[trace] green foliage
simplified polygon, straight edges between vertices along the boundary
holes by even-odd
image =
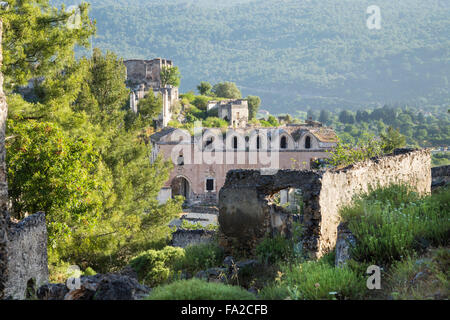
[[[12,201],[13,215],[21,220],[25,215],[41,211],[45,211],[49,235],[49,246],[53,248],[62,243],[81,230],[93,228],[98,221],[102,202],[101,195],[105,187],[101,181],[99,173],[99,156],[88,139],[70,137],[56,125],[51,123],[34,121],[16,122],[8,120],[8,132],[12,135],[6,146],[7,150],[9,193]]]
[[[224,258],[224,253],[222,249],[213,243],[204,244],[192,245],[185,248],[185,254],[183,259],[178,261],[175,265],[176,270],[184,270],[188,271],[192,273],[196,272],[221,265]]]
[[[273,264],[278,262],[290,260],[294,257],[294,246],[293,242],[286,238],[281,236],[277,236],[273,237],[266,237],[260,242],[256,248],[256,253],[260,261],[267,263]]]
[[[150,300],[254,300],[255,296],[244,289],[239,287],[216,283],[208,282],[197,279],[193,279],[189,280],[182,280],[154,289],[148,298]]]
[[[180,73],[177,66],[162,66],[160,74],[161,81],[161,85],[163,88],[169,85],[176,87],[179,87],[180,83],[180,77],[181,79]]]
[[[336,166],[346,166],[362,161],[367,160],[373,157],[381,156],[383,154],[384,146],[383,142],[370,136],[367,136],[366,139],[359,141],[356,146],[348,143],[345,143],[340,140],[335,148],[331,151],[329,151],[331,155],[328,161],[331,165]]]
[[[221,82],[214,85],[212,91],[215,95],[215,96],[223,98],[232,99],[240,99],[242,96],[240,91],[237,87],[235,83],[231,82]]]
[[[443,152],[439,153],[433,153],[432,156],[432,165],[433,167],[440,166],[450,165],[450,152]]]
[[[225,120],[220,118],[214,117],[208,117],[207,119],[202,122],[203,126],[203,127],[210,128],[227,128],[228,126],[228,122]]]
[[[142,99],[139,100],[138,105],[138,113],[143,119],[150,120],[157,117],[162,111],[163,105],[162,98],[162,97],[159,93],[156,97],[152,89],[150,89],[148,94]]]
[[[248,101],[249,113],[249,120],[253,120],[258,112],[261,102],[261,101],[260,97],[256,96],[247,96],[246,99]]]
[[[383,151],[386,153],[392,153],[395,149],[404,147],[406,143],[406,140],[404,136],[399,133],[399,131],[394,129],[390,126],[389,126],[388,130],[384,133],[380,134],[380,137],[384,145],[384,147]]]
[[[97,274],[92,268],[88,267],[83,273],[84,276],[92,276]]]
[[[85,3],[79,5],[80,28],[68,28],[67,23],[73,12],[66,12],[64,6],[59,10],[50,6],[48,0],[10,0],[6,9],[0,9],[3,23],[3,71],[5,75],[5,85],[9,88],[14,88],[19,85],[25,85],[31,78],[44,76],[49,79],[68,66],[73,65],[75,61],[73,49],[76,45],[87,46],[89,37],[95,32],[95,26],[88,17],[89,4]]]
[[[173,265],[185,257],[185,251],[181,248],[176,248],[168,246],[161,250],[149,250],[142,253],[130,261],[131,267],[137,272],[139,281],[143,282],[143,283],[152,287],[159,285],[168,281],[172,277],[174,276]]]
[[[269,285],[264,287],[258,294],[258,298],[262,300],[284,300],[289,297],[289,291],[287,287],[273,284],[274,285]]]
[[[206,111],[208,102],[209,101],[214,99],[208,96],[196,96],[192,102],[192,104],[200,110],[202,111]]]
[[[365,279],[347,267],[341,268],[336,268],[325,261],[310,261],[302,263],[298,265],[283,265],[281,269],[282,275],[280,286],[286,288],[289,292],[289,297],[293,300],[335,300],[358,299],[362,298],[365,292]]]
[[[352,253],[356,260],[362,262],[368,262],[379,265],[386,265],[409,255],[415,251],[423,249],[431,245],[445,245],[448,241],[448,234],[450,229],[449,214],[450,192],[448,188],[438,193],[422,198],[410,191],[408,187],[395,185],[387,188],[378,188],[367,195],[361,196],[355,200],[352,206],[345,208],[341,211],[342,216],[357,239],[357,244]]]
[[[217,230],[218,228],[218,226],[216,225],[210,224],[205,227],[199,223],[191,223],[184,219],[183,219],[180,227],[179,227],[180,229],[193,230],[199,230],[203,229],[210,230]]]
[[[394,263],[390,270],[386,283],[386,292],[396,300],[419,300],[442,299],[448,299],[449,295],[449,281],[448,272],[450,257],[450,250],[447,248],[437,248],[432,250],[424,256],[420,256],[408,257],[401,261]]]
[[[208,82],[202,81],[197,87],[198,92],[199,90],[200,95],[204,95],[211,96],[212,92],[211,94],[212,85]]]

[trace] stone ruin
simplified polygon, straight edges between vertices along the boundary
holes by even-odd
[[[226,182],[219,194],[219,207],[220,243],[227,249],[253,250],[261,239],[268,234],[290,236],[293,222],[297,221],[303,224],[302,247],[312,257],[319,257],[335,247],[338,235],[337,230],[340,222],[339,209],[351,203],[354,196],[368,191],[370,186],[385,186],[395,183],[406,183],[421,194],[431,193],[431,155],[429,150],[397,149],[393,154],[369,160],[341,169],[315,170],[279,170],[275,175],[264,175],[258,170],[233,170],[228,172]],[[303,209],[301,214],[296,215],[273,203],[271,197],[282,190],[291,188],[302,189],[303,198]]]
[[[30,216],[18,223],[13,222],[10,218],[9,212],[8,189],[6,173],[6,165],[5,134],[7,113],[8,111],[5,96],[3,90],[3,76],[0,72],[0,299],[25,299],[41,285],[48,281],[47,253],[47,231],[45,223],[45,214],[40,213]],[[2,52],[1,48],[2,28],[2,23],[0,19],[0,68],[2,64]]]

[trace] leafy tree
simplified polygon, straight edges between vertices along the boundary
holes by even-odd
[[[355,117],[353,113],[347,110],[343,110],[339,115],[339,121],[346,124],[351,124],[355,123]]]
[[[218,97],[232,99],[239,99],[243,96],[242,95],[240,91],[237,87],[235,83],[231,82],[222,82],[217,84],[213,86],[212,92]]]
[[[59,10],[50,6],[48,0],[9,0],[6,8],[1,8],[1,17],[3,21],[3,71],[5,75],[5,85],[10,88],[25,84],[32,78],[44,76],[48,78],[76,62],[73,49],[74,45],[88,46],[88,39],[95,31],[95,23],[90,21],[88,14],[89,5],[85,2],[79,6],[80,28],[68,28],[67,23],[73,12],[66,12],[64,6]]]
[[[160,74],[161,81],[161,85],[163,88],[169,85],[176,87],[179,87],[180,83],[180,73],[178,67],[174,66],[162,66],[162,68]]]
[[[195,106],[199,109],[203,111],[206,111],[208,102],[209,100],[210,102],[211,98],[207,96],[196,96],[192,103]]]
[[[247,102],[248,100],[249,112],[249,120],[251,120],[255,118],[258,111],[261,103],[261,99],[257,96],[252,96],[250,95],[246,97]]]
[[[88,66],[88,73],[86,77],[85,83],[75,106],[75,111],[84,111],[90,116],[91,122],[117,131],[124,115],[123,107],[125,106],[129,98],[129,89],[127,89],[123,79],[126,77],[126,69],[121,59],[118,59],[114,53],[108,52],[103,55],[100,49],[95,48],[92,58],[84,61]]]
[[[200,95],[211,95],[211,93],[212,85],[208,82],[203,81],[197,86],[198,92],[199,90]]]
[[[49,236],[49,245],[53,248],[65,241],[83,225],[92,227],[97,223],[101,209],[102,200],[101,193],[106,191],[100,177],[99,155],[94,149],[90,141],[71,137],[66,134],[56,125],[51,123],[31,121],[19,122],[8,120],[9,133],[12,137],[7,142],[7,150],[9,193],[12,201],[14,216],[20,220],[26,215],[41,211],[46,213]]]
[[[152,119],[156,117],[160,114],[161,114],[163,105],[162,101],[162,97],[159,93],[156,97],[152,89],[150,89],[149,93],[142,99],[139,100],[138,105],[138,114],[144,119]]]
[[[385,153],[392,153],[395,149],[404,147],[406,143],[405,135],[404,137],[399,131],[394,129],[390,126],[389,127],[385,133],[380,134],[380,137],[384,144],[384,149],[383,149]]]

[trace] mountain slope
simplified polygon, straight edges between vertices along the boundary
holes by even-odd
[[[445,105],[450,103],[449,75],[450,71],[450,3],[445,0],[409,0],[399,1],[377,0],[382,15],[381,30],[368,30],[366,8],[374,2],[362,0],[316,0],[304,1],[296,0],[258,1],[238,0],[219,6],[211,0],[194,1],[188,0],[163,1],[159,0],[136,0],[128,1],[106,0],[91,0],[92,8],[91,16],[97,20],[98,35],[94,40],[94,46],[115,51],[125,58],[151,58],[159,56],[173,59],[183,75],[181,87],[182,91],[193,90],[200,81],[235,81],[245,94],[259,94],[263,100],[263,107],[273,112],[293,112],[310,106],[316,108],[357,108],[375,104],[396,103],[426,106],[432,104]],[[64,2],[70,6],[71,1],[54,1],[55,5]]]

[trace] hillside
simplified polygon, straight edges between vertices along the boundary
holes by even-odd
[[[450,69],[450,17],[450,2],[442,0],[377,1],[382,17],[381,30],[369,30],[366,25],[366,9],[373,2],[356,0],[335,1],[331,0],[309,1],[287,0],[272,1],[262,0],[256,1],[244,0],[226,1],[227,5],[215,5],[213,0],[191,1],[134,0],[130,1],[102,0],[90,0],[92,7],[91,15],[97,22],[97,36],[94,40],[94,46],[114,51],[125,58],[151,58],[159,56],[170,58],[179,66],[182,76],[181,91],[193,90],[201,80],[215,82],[227,80],[236,82],[245,95],[254,94],[262,97],[262,108],[277,113],[305,110],[309,107],[334,109],[367,107],[382,104],[437,105],[448,106],[450,99],[449,79]],[[79,1],[63,0],[52,3],[59,6],[63,2],[69,5]]]

